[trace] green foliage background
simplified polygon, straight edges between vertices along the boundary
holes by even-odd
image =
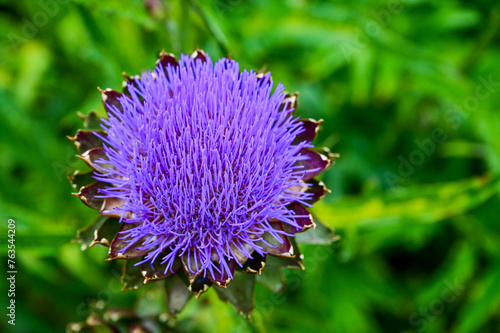
[[[217,0],[211,1],[145,1],[155,5],[148,10],[142,0],[0,1],[0,230],[2,271],[6,271],[7,218],[14,218],[17,226],[17,326],[6,325],[6,278],[0,278],[1,302],[0,330],[18,332],[63,332],[67,322],[83,320],[91,302],[99,298],[113,307],[131,307],[135,301],[144,304],[141,311],[147,312],[159,291],[153,283],[136,292],[116,290],[115,262],[105,262],[106,248],[92,248],[82,253],[78,245],[70,242],[76,231],[96,215],[73,197],[65,174],[84,165],[75,156],[74,145],[65,138],[82,125],[75,112],[103,111],[96,86],[120,89],[123,70],[132,75],[152,68],[161,49],[178,54],[191,52],[198,46],[216,58],[230,54],[244,68],[272,70],[274,81],[283,83],[289,92],[300,91],[299,116],[325,119],[316,144],[342,154],[335,166],[322,175],[331,192],[313,211],[320,220],[336,229],[343,239],[329,247],[305,247],[305,272],[287,272],[291,281],[283,296],[277,297],[260,285],[257,291],[257,306],[253,323],[247,323],[211,292],[190,303],[177,321],[178,332],[500,332],[500,65],[500,7],[493,1],[412,0],[314,1]],[[433,142],[433,131],[443,140]]]

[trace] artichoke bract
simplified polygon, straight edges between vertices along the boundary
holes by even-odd
[[[283,283],[282,267],[303,269],[303,258],[297,243],[328,243],[334,240],[334,233],[314,219],[307,209],[328,192],[324,184],[314,178],[331,164],[336,155],[324,149],[315,149],[312,142],[318,132],[320,121],[295,117],[294,112],[297,107],[297,94],[287,94],[281,84],[274,86],[270,73],[259,73],[240,69],[236,61],[224,58],[214,63],[205,52],[198,50],[190,55],[182,55],[179,59],[162,51],[154,71],[146,71],[140,76],[125,76],[123,91],[100,90],[107,118],[101,118],[94,112],[82,117],[86,126],[72,137],[81,158],[92,170],[85,172],[78,171],[69,176],[78,197],[88,206],[99,211],[99,216],[92,224],[78,231],[77,239],[84,248],[98,244],[109,246],[109,260],[124,259],[123,281],[125,289],[136,288],[156,280],[164,280],[170,314],[178,313],[193,295],[198,297],[213,285],[221,299],[231,302],[240,314],[248,317],[254,306],[253,293],[255,282],[259,281],[272,288]]]

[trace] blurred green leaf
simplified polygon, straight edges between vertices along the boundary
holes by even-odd
[[[316,215],[323,217],[322,222],[331,227],[340,228],[358,225],[380,225],[407,222],[432,223],[464,213],[482,203],[500,191],[500,181],[490,176],[481,177],[444,184],[420,186],[416,186],[409,188],[396,189],[392,192],[367,198],[347,198],[336,203],[328,205],[323,202],[318,202],[313,209]]]

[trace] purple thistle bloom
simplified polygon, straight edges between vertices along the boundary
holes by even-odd
[[[121,108],[114,106],[108,120],[103,121],[106,134],[104,151],[109,160],[101,160],[98,164],[107,172],[95,178],[110,185],[101,191],[105,198],[122,198],[125,202],[118,210],[123,213],[132,212],[131,216],[122,220],[135,226],[125,232],[130,246],[142,240],[141,249],[149,251],[143,261],[161,260],[170,271],[176,257],[184,257],[191,273],[215,278],[216,273],[232,279],[231,259],[241,266],[240,257],[252,258],[253,251],[263,256],[267,253],[261,243],[273,246],[262,239],[266,231],[280,242],[281,238],[277,234],[292,235],[272,227],[272,221],[280,221],[299,228],[295,220],[299,216],[287,206],[294,202],[304,203],[313,196],[309,193],[292,190],[303,186],[304,166],[296,162],[309,158],[300,154],[302,149],[312,145],[307,142],[293,143],[296,135],[305,131],[298,119],[291,116],[289,108],[280,109],[285,98],[281,83],[274,90],[269,73],[259,78],[255,72],[241,71],[235,60],[221,59],[214,66],[207,54],[205,61],[184,55],[177,66],[168,65],[165,72],[160,63],[154,72],[144,72],[141,78],[128,85],[130,96],[119,97]],[[167,249],[169,253],[163,257],[159,256]]]
[[[272,288],[283,285],[281,267],[304,269],[295,235],[311,228],[320,227],[296,238],[302,243],[327,244],[334,240],[333,232],[312,218],[307,208],[324,196],[328,191],[324,184],[313,178],[328,166],[335,154],[313,150],[312,142],[317,133],[320,122],[311,119],[301,120],[293,116],[297,103],[297,95],[286,94],[281,83],[274,88],[270,74],[241,71],[235,61],[223,58],[213,64],[209,56],[199,50],[189,56],[183,55],[179,61],[174,56],[162,52],[155,71],[132,77],[127,75],[123,93],[108,89],[101,92],[108,119],[100,119],[94,111],[84,118],[87,130],[80,130],[72,138],[83,159],[94,172],[77,172],[69,177],[81,200],[101,214],[92,224],[80,230],[77,238],[84,248],[98,244],[109,246],[109,259],[126,259],[122,279],[126,288],[137,288],[154,280],[164,279],[169,311],[173,314],[180,312],[193,293],[198,297],[214,283],[220,298],[230,302],[243,314],[248,316],[253,308],[253,291],[256,280]]]

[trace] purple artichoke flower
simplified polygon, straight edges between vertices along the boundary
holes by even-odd
[[[283,277],[274,273],[282,267],[304,268],[296,240],[300,238],[305,242],[332,241],[334,235],[322,225],[307,237],[294,237],[317,225],[307,209],[328,191],[323,183],[313,178],[329,166],[334,154],[313,149],[312,143],[321,122],[296,118],[297,94],[287,94],[280,83],[274,88],[270,74],[242,71],[234,60],[223,58],[214,63],[201,49],[189,56],[184,55],[178,60],[171,54],[162,53],[154,71],[133,77],[125,75],[124,93],[109,90],[101,91],[108,119],[100,119],[94,112],[84,118],[88,129],[79,131],[72,139],[81,153],[81,158],[94,170],[89,173],[76,172],[70,179],[83,202],[100,212],[99,218],[90,226],[79,231],[78,239],[84,248],[88,245],[101,244],[109,246],[110,259],[125,259],[124,280],[126,287],[134,288],[153,280],[164,279],[168,296],[177,291],[177,296],[168,298],[171,313],[179,312],[193,293],[198,297],[214,283],[221,298],[229,301],[245,316],[253,309],[253,287],[256,275],[269,287],[277,284],[269,279]],[[179,302],[179,287],[188,290]],[[89,185],[82,186],[90,177],[94,178]]]

